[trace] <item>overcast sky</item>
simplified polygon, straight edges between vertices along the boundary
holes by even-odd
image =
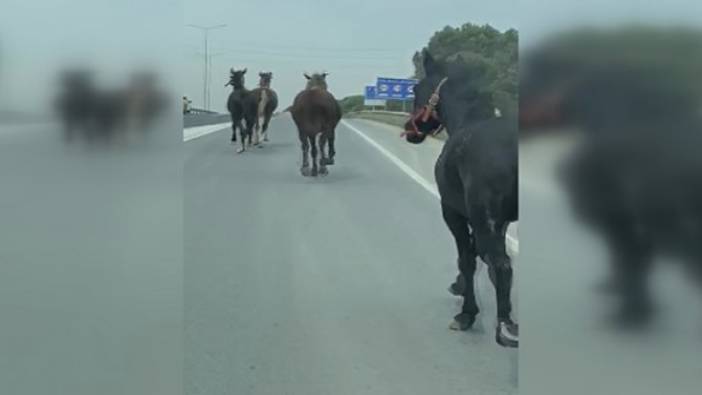
[[[408,77],[413,73],[412,54],[426,44],[433,33],[447,25],[458,26],[469,21],[480,24],[489,23],[499,29],[516,27],[516,15],[510,12],[506,2],[493,1],[439,0],[426,1],[388,0],[379,1],[275,0],[245,2],[226,0],[186,0],[185,23],[203,25],[229,24],[226,28],[212,31],[210,35],[210,52],[222,54],[213,57],[212,76],[212,109],[225,111],[226,98],[232,88],[223,86],[228,79],[229,67],[248,67],[247,87],[255,87],[260,69],[274,72],[273,88],[278,91],[282,109],[291,104],[295,94],[305,86],[304,72],[327,71],[330,91],[338,98],[354,94],[361,94],[365,84],[374,82],[377,76]],[[203,58],[201,54],[203,48],[202,33],[196,29],[186,28],[184,50],[186,78],[185,92],[197,106],[202,103],[202,86]]]
[[[513,27],[519,29],[521,45],[526,45],[555,30],[586,24],[610,25],[633,21],[669,23],[683,21],[699,27],[702,16],[702,0],[649,0],[422,0],[216,0],[3,0],[0,15],[0,107],[40,107],[48,103],[57,71],[67,64],[86,64],[98,71],[98,78],[109,83],[119,80],[128,70],[140,67],[157,67],[174,97],[187,94],[196,106],[202,105],[203,39],[201,31],[186,27],[187,24],[210,25],[226,23],[228,27],[211,32],[210,51],[218,56],[213,57],[212,80],[212,109],[224,112],[229,88],[224,88],[230,67],[248,67],[247,86],[256,86],[258,70],[271,70],[274,74],[273,87],[279,92],[282,109],[290,104],[294,96],[304,85],[303,72],[328,71],[329,88],[338,98],[361,93],[364,85],[373,82],[377,76],[406,77],[413,72],[411,55],[426,44],[433,33],[447,25],[458,26],[464,23],[490,24],[501,30]]]
[[[373,82],[377,76],[406,77],[413,73],[412,54],[426,44],[433,33],[447,25],[458,26],[464,23],[489,24],[500,30],[515,28],[519,29],[523,45],[536,40],[554,29],[571,27],[578,24],[614,24],[633,20],[667,22],[682,18],[699,18],[702,2],[695,0],[651,1],[565,0],[436,0],[424,1],[402,0],[269,0],[263,1],[185,0],[185,23],[204,25],[229,24],[226,28],[212,31],[210,38],[210,51],[221,54],[213,57],[212,74],[212,108],[223,112],[230,87],[225,88],[229,67],[248,67],[247,87],[256,86],[258,70],[271,70],[274,74],[273,87],[279,92],[282,109],[290,104],[294,96],[304,85],[303,71],[329,71],[329,88],[338,98],[361,93],[364,85]],[[185,28],[185,71],[188,75],[184,91],[198,106],[202,101],[202,78],[203,68],[201,31]],[[677,9],[672,4],[678,4],[682,7]]]

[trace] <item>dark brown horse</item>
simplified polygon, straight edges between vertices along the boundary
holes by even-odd
[[[296,96],[291,111],[293,119],[297,127],[302,151],[302,163],[301,172],[303,176],[311,176],[324,175],[328,173],[326,166],[332,165],[335,152],[334,147],[335,129],[341,118],[341,109],[336,99],[327,89],[326,79],[327,73],[316,73],[311,76],[305,74],[305,78],[308,80],[306,88]],[[308,155],[311,147],[312,166],[310,170]],[[325,151],[328,142],[329,149],[328,156]],[[319,149],[319,164],[317,158],[318,149]]]
[[[268,142],[267,131],[271,117],[278,105],[278,98],[276,92],[270,88],[273,72],[260,72],[259,74],[260,78],[259,87],[251,91],[253,92],[257,105],[257,113],[255,125],[255,129],[254,144],[258,144],[262,141]],[[263,118],[263,122],[261,126],[261,118]]]
[[[233,90],[228,99],[227,108],[231,115],[232,123],[232,134],[231,141],[236,142],[236,130],[240,129],[241,145],[237,152],[240,153],[245,151],[247,139],[250,148],[252,145],[252,134],[256,116],[256,101],[251,91],[247,90],[244,86],[244,75],[247,70],[234,71],[233,67],[230,71],[230,81],[224,86],[232,85]],[[245,121],[245,128],[241,123]]]

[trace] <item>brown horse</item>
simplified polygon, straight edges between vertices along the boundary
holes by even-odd
[[[276,92],[270,87],[273,74],[270,72],[260,72],[259,74],[260,80],[258,88],[251,90],[256,100],[257,106],[257,115],[254,129],[255,131],[255,144],[258,144],[262,141],[268,142],[267,131],[271,117],[278,105],[278,98]],[[261,126],[261,118],[263,118],[263,122]]]
[[[305,90],[301,91],[295,98],[291,111],[293,119],[297,127],[302,151],[302,163],[301,172],[303,176],[315,176],[328,174],[326,166],[334,163],[333,158],[335,154],[334,145],[335,129],[341,118],[341,109],[337,101],[332,94],[328,92],[326,80],[327,73],[316,73],[311,76],[303,74],[308,81]],[[308,154],[311,147],[312,166],[310,170]],[[325,151],[327,143],[329,143],[329,156]],[[317,160],[318,148],[320,155],[319,164]]]

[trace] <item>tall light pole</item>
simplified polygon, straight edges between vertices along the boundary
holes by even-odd
[[[210,53],[206,56],[208,56],[208,69],[207,92],[207,96],[205,104],[205,108],[209,110],[211,106],[211,92],[212,74],[212,70],[213,58],[218,56],[225,55],[225,52],[219,52],[217,53]],[[203,53],[198,52],[199,55]]]
[[[203,83],[203,105],[205,108],[205,110],[209,110],[208,95],[208,65],[209,61],[208,50],[208,39],[209,31],[214,29],[226,27],[228,25],[224,24],[209,26],[202,26],[198,25],[188,24],[187,26],[201,30],[204,34],[204,60]]]

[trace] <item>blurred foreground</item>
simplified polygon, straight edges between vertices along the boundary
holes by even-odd
[[[523,139],[520,150],[522,197],[522,261],[533,268],[522,271],[523,320],[525,328],[521,366],[521,393],[627,393],[696,393],[702,369],[698,357],[702,344],[702,174],[702,85],[697,81],[702,64],[702,31],[683,28],[659,28],[635,26],[609,29],[584,29],[556,34],[522,55],[520,111]]]

